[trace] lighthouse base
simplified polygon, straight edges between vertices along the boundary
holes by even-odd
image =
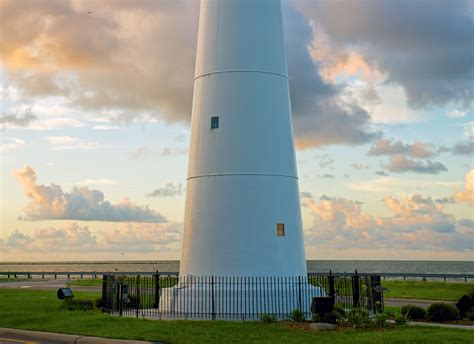
[[[182,283],[170,288],[162,288],[159,306],[155,316],[159,318],[181,319],[224,320],[260,320],[264,314],[276,320],[285,320],[291,317],[295,310],[301,311],[306,318],[311,318],[311,306],[312,298],[326,295],[325,288],[308,284],[306,278],[241,278],[227,278],[198,279],[192,283]]]

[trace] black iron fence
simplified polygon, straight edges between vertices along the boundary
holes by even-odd
[[[190,319],[201,319],[258,320],[265,314],[277,319],[288,319],[295,309],[301,311],[307,319],[311,317],[311,303],[314,297],[331,297],[335,306],[348,310],[354,307],[363,307],[374,313],[383,309],[383,296],[380,285],[380,275],[360,275],[356,274],[338,277],[332,274],[310,274],[306,276],[284,277],[222,277],[214,276],[204,277],[155,274],[142,276],[116,275],[104,275],[102,287],[102,310],[121,316],[130,316],[151,318]]]

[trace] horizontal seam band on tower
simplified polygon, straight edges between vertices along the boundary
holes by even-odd
[[[216,71],[203,74],[200,75],[195,77],[194,80],[195,81],[200,78],[206,76],[208,76],[214,74],[234,73],[254,73],[269,74],[279,76],[284,78],[288,80],[288,76],[287,75],[275,72],[268,71],[254,70],[226,70],[222,71]]]
[[[282,177],[294,179],[298,180],[298,177],[289,175],[279,174],[259,173],[216,173],[214,174],[210,174],[200,175],[189,177],[188,176],[187,180],[205,177],[226,176],[263,176],[278,177]]]

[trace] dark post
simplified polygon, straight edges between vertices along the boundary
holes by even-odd
[[[211,312],[212,320],[215,320],[216,316],[215,311],[214,292],[214,276],[211,276],[211,308]]]
[[[160,294],[160,281],[159,272],[157,269],[154,277],[155,279],[155,287],[154,304],[154,308],[158,309],[159,308]]]
[[[140,275],[137,275],[136,282],[137,299],[136,316],[138,319],[139,315],[139,310],[141,302],[140,297]]]
[[[380,275],[373,275],[372,277],[371,275],[372,285],[372,295],[374,311],[377,313],[383,311],[383,291],[381,287],[381,279]],[[380,292],[376,291],[380,289]]]
[[[301,312],[301,276],[298,276],[298,308]]]
[[[355,270],[355,273],[353,277],[352,275],[352,283],[353,303],[353,307],[359,307],[360,299],[360,278],[357,273],[357,270]]]
[[[119,316],[122,316],[123,307],[122,309],[123,303],[123,287],[122,282],[119,282],[118,285],[118,290],[117,292],[118,300]]]
[[[103,308],[106,305],[108,305],[107,294],[107,285],[108,277],[107,275],[103,275],[102,286],[102,295],[101,304]]]
[[[331,298],[333,302],[334,305],[335,303],[335,277],[332,273],[332,271],[331,269],[328,277],[329,289],[329,295]]]

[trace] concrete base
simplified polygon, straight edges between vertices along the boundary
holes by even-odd
[[[249,320],[259,320],[263,314],[268,314],[278,320],[284,320],[289,318],[295,309],[301,309],[309,319],[311,315],[311,303],[313,297],[325,295],[325,289],[306,284],[300,285],[263,285],[235,284],[229,285],[223,284],[212,287],[207,284],[191,284],[181,283],[174,287],[162,289],[159,308],[155,310],[157,318],[194,319]]]
[[[334,324],[326,323],[311,323],[310,326],[310,328],[316,331],[323,331],[334,330],[338,327]]]

